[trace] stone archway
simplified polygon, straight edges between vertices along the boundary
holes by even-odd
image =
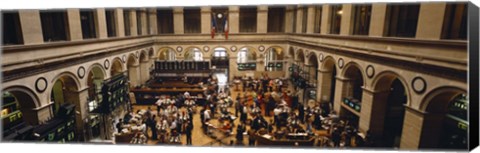
[[[103,99],[101,91],[103,86],[103,83],[107,76],[106,75],[105,71],[102,66],[98,64],[93,64],[89,69],[87,76],[87,85],[88,89],[87,108],[89,113],[88,120],[86,124],[86,131],[85,140],[89,140],[100,137],[105,134],[103,128],[102,124],[106,124],[101,119],[101,115],[94,112],[98,112],[104,99]]]
[[[349,62],[344,68],[344,70],[337,79],[336,85],[339,87],[336,90],[334,109],[339,115],[343,119],[348,120],[351,126],[358,127],[360,119],[360,113],[362,102],[361,104],[363,93],[363,88],[365,80],[362,69],[359,64],[354,62]],[[347,100],[349,104],[345,104]]]
[[[198,48],[196,47],[190,47],[192,48],[188,48],[184,54],[184,60],[200,61],[204,60],[203,52]]]
[[[83,132],[84,128],[84,119],[87,114],[86,106],[87,92],[79,91],[80,85],[78,79],[73,74],[67,73],[62,73],[54,79],[52,88],[50,94],[50,99],[53,103],[51,109],[52,116],[56,116],[59,111],[60,107],[64,104],[75,104],[75,122],[76,126],[75,130],[78,136],[78,140],[83,140],[84,138]]]
[[[35,107],[36,108],[40,107],[40,104],[38,98],[34,93],[33,91],[26,87],[20,86],[12,86],[14,87],[9,87],[3,90],[3,102],[2,100],[3,105],[11,104],[10,103],[10,102],[18,104],[20,106],[14,107],[15,110],[11,109],[9,110],[9,114],[14,112],[17,109],[21,112],[23,120],[28,124],[32,125],[36,125],[40,123],[40,120],[37,112],[41,110],[36,111]],[[10,96],[14,98],[12,98],[6,99],[6,95],[7,97]],[[5,125],[2,126],[5,128]]]
[[[313,52],[309,54],[308,57],[306,68],[308,69],[308,84],[313,87],[317,87],[318,69],[319,66],[317,57]]]
[[[403,131],[403,127],[405,110],[405,106],[408,106],[410,96],[407,83],[403,77],[392,71],[383,71],[373,78],[372,90],[365,90],[362,102],[365,107],[362,107],[361,114],[361,118],[365,118],[360,124],[360,129],[368,129],[370,133],[379,139],[377,146],[389,148],[399,148],[401,137]]]
[[[138,60],[133,54],[129,54],[128,57],[127,61],[128,73],[127,72],[130,83],[130,86],[131,88],[136,86],[140,84],[140,80],[139,82],[140,76],[140,72],[139,74],[140,69],[140,65]]]
[[[267,50],[265,54],[264,64],[265,66],[265,71],[282,71],[285,66],[283,65],[284,63],[284,52],[282,48],[277,46],[273,46],[268,49]]]
[[[110,77],[114,77],[112,76],[118,75],[122,73],[123,73],[124,70],[123,65],[120,59],[118,58],[114,58],[112,62],[112,64],[110,70]]]
[[[148,54],[144,51],[141,51],[140,56],[140,84],[144,84],[148,81],[150,77],[149,62]]]
[[[176,54],[174,49],[167,47],[163,47],[165,48],[160,48],[158,52],[157,58],[160,60],[176,60]]]
[[[328,56],[322,62],[320,67],[318,80],[320,84],[317,86],[318,90],[317,94],[320,94],[317,97],[321,104],[322,103],[329,103],[329,106],[326,113],[329,113],[332,108],[335,107],[334,101],[336,85],[336,79],[337,71],[335,63],[335,59],[332,58],[334,57]]]
[[[405,113],[405,121],[403,128],[409,132],[402,133],[402,136],[400,148],[405,149],[447,149],[445,145],[439,142],[446,142],[445,137],[446,131],[451,130],[456,130],[454,129],[448,129],[445,123],[450,118],[449,107],[459,96],[463,96],[467,97],[466,90],[457,87],[447,86],[436,88],[426,94],[426,95],[421,102],[420,110],[416,110],[412,108],[408,108]],[[468,134],[468,121],[467,123],[464,137],[465,139]],[[468,150],[466,143],[464,148],[455,148],[457,149]],[[459,124],[454,127],[461,126]],[[459,142],[463,140],[455,140]],[[468,104],[468,99],[465,100]],[[467,103],[466,107],[468,107]]]

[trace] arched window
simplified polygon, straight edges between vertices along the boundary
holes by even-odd
[[[283,69],[283,51],[281,48],[277,47],[272,47],[266,52],[265,59],[265,71],[282,71]]]
[[[164,60],[171,61],[176,60],[175,52],[174,50],[170,48],[165,48],[167,49],[164,49],[160,51],[160,55],[158,56],[159,60]]]
[[[224,48],[215,48],[214,50],[213,57],[217,59],[223,59],[227,58],[227,56],[226,49]]]
[[[2,126],[5,128],[7,126],[9,127],[17,124],[17,122],[21,121],[23,118],[23,116],[20,110],[20,106],[19,103],[14,95],[9,92],[4,92],[3,95],[3,101],[2,108],[0,116],[2,119],[5,118],[12,116],[15,116],[8,119],[7,125],[5,125]],[[4,124],[6,123],[4,122],[3,122]]]
[[[185,53],[185,60],[187,60],[202,61],[203,59],[203,55],[201,51],[199,51],[201,50],[197,48],[193,48],[189,50]]]
[[[237,55],[237,58],[238,70],[256,70],[256,55],[255,51],[252,48],[246,47],[240,49]]]

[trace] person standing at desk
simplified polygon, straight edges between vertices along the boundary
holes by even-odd
[[[243,146],[243,134],[245,130],[245,128],[244,124],[239,124],[241,125],[238,125],[236,133],[236,138],[237,144],[242,144]]]
[[[332,133],[332,140],[334,144],[334,147],[340,147],[341,135],[340,130],[336,127],[335,127]]]
[[[243,124],[245,124],[248,116],[247,115],[248,109],[246,105],[244,104],[246,103],[242,103],[242,110],[241,114],[240,119]]]
[[[192,145],[192,136],[193,124],[189,121],[185,124],[187,124],[185,129],[186,137],[186,144],[188,145]]]
[[[156,115],[153,115],[151,123],[150,122],[149,126],[152,131],[152,139],[154,140],[158,140],[157,132],[156,127],[157,122],[156,121]]]
[[[116,124],[117,132],[120,133],[121,133],[122,128],[123,124],[122,119],[119,119],[118,123]]]
[[[236,98],[235,107],[235,116],[238,117],[238,113],[240,112],[242,108],[241,107],[241,97],[240,93],[238,93]]]

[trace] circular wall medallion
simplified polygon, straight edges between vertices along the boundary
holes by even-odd
[[[43,77],[41,77],[37,79],[35,83],[35,87],[38,93],[39,92],[41,93],[45,91],[48,85],[47,80]]]
[[[104,62],[104,65],[105,69],[108,69],[110,65],[110,63],[108,59],[107,58]]]
[[[321,53],[319,53],[319,57],[318,55],[320,62],[323,62],[324,58],[323,54]]]
[[[417,77],[419,76],[415,77],[412,81],[412,87],[415,92],[420,94],[424,92],[425,92],[427,85],[425,80],[421,77]]]
[[[203,49],[205,52],[208,52],[210,48],[208,46],[204,46]]]
[[[77,75],[80,76],[78,77],[82,79],[85,75],[85,68],[82,66],[80,66],[77,71]]]
[[[344,60],[341,58],[338,59],[338,64],[339,68],[343,68],[344,64]]]
[[[264,51],[265,49],[266,48],[262,45],[258,47],[259,51]]]
[[[366,68],[366,73],[368,78],[372,78],[375,74],[375,70],[373,66],[372,65],[368,65]]]
[[[123,55],[122,58],[122,62],[125,63],[126,61],[126,55]]]
[[[237,49],[237,47],[235,46],[233,46],[229,49],[233,52],[235,52]]]
[[[179,52],[182,52],[183,48],[179,46],[175,49]]]

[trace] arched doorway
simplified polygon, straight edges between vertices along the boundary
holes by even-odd
[[[469,123],[467,118],[469,102],[467,95],[463,93],[458,95],[451,101],[449,103],[446,114],[445,113],[445,118],[443,122],[441,136],[442,134],[441,140],[438,146],[445,149],[467,149],[468,145],[468,131]]]
[[[102,134],[104,130],[101,129],[105,126],[103,126],[102,117],[100,113],[100,106],[102,106],[103,98],[101,91],[106,74],[100,65],[93,65],[89,72],[88,73],[87,77],[88,95],[87,101],[89,116],[88,114],[87,134],[88,138],[86,139],[90,140],[101,137]]]
[[[148,56],[143,50],[140,54],[140,84],[144,84],[149,80],[150,76],[149,65],[148,66],[149,60]]]
[[[465,90],[454,87],[441,87],[430,92],[422,102],[421,106],[426,112],[423,118],[423,125],[420,129],[421,131],[419,136],[420,140],[418,148],[441,149],[468,150],[468,137],[469,123],[467,119],[468,106],[469,100]]]
[[[128,55],[127,65],[128,69],[128,73],[127,73],[130,84],[129,83],[130,88],[134,87],[140,84],[138,80],[140,76],[139,75],[139,63],[136,58],[135,58],[133,54],[129,54],[131,55]]]
[[[115,58],[112,63],[111,69],[110,71],[111,77],[114,77],[115,76],[123,73],[123,67],[121,62],[119,58]]]
[[[295,64],[295,51],[293,47],[290,47],[288,51],[289,61],[289,68],[293,68]],[[289,70],[288,74],[287,72],[288,76],[291,76],[294,72]]]
[[[299,49],[297,54],[297,58],[296,61],[297,65],[299,65],[303,67],[305,64],[305,58],[304,51],[301,49]]]
[[[308,86],[315,88],[316,88],[318,75],[318,60],[316,55],[312,53],[309,57],[308,60],[308,65],[306,66],[307,74],[308,72],[307,82]]]
[[[237,54],[237,69],[240,71],[252,70],[255,71],[257,66],[256,64],[256,60],[257,56],[255,51],[254,48],[250,47],[242,47]]]
[[[57,79],[54,83],[52,88],[50,100],[54,103],[52,106],[52,112],[53,114],[57,114],[58,110],[59,110],[60,106],[66,103],[70,103],[74,104],[79,103],[78,88],[77,84],[75,80],[72,76],[68,75],[63,75]]]
[[[345,67],[343,78],[342,94],[341,99],[342,103],[343,103],[339,113],[341,119],[347,120],[351,126],[358,127],[361,107],[361,102],[363,94],[364,77],[363,77],[361,69],[359,65],[355,63],[348,63]]]
[[[308,60],[305,66],[304,70],[306,74],[305,76],[306,84],[304,93],[305,105],[306,106],[314,107],[317,103],[317,89],[318,67],[318,60],[315,54],[313,52],[308,56]]]
[[[283,64],[284,56],[283,49],[279,47],[271,47],[271,48],[267,50],[265,57],[265,71],[283,71]]]
[[[75,119],[72,118],[67,120],[60,120],[63,122],[70,122],[74,120],[75,124],[74,134],[73,131],[69,132],[68,137],[68,141],[72,141],[78,138],[78,140],[84,140],[85,136],[83,131],[85,127],[84,125],[85,123],[82,117],[84,115],[84,109],[82,106],[80,99],[79,82],[75,76],[75,75],[69,73],[65,73],[57,77],[54,82],[51,90],[50,99],[53,103],[51,107],[51,114],[55,119],[68,117],[62,113],[65,113],[61,107],[68,105],[66,104],[71,104],[75,105],[75,114],[74,112]],[[55,139],[47,140],[50,141],[57,141],[56,137]],[[64,131],[68,132],[67,130]]]
[[[214,74],[213,74],[218,80],[219,90],[223,90],[227,84],[227,83],[229,79],[230,69],[230,63],[227,51],[227,49],[222,47],[218,47],[214,49],[211,58],[211,66],[214,71]]]
[[[169,61],[176,60],[175,51],[171,48],[162,48],[161,50],[160,48],[157,58],[160,60],[165,60]]]
[[[380,139],[379,144],[381,147],[394,148],[399,148],[400,146],[401,138],[403,130],[403,126],[405,113],[405,106],[408,102],[408,95],[405,81],[399,77],[396,73],[390,72],[385,72],[378,75],[378,80],[374,80],[374,89],[372,105],[372,109],[371,116],[375,116],[375,119],[370,121],[370,126],[369,131],[374,135],[378,135]]]
[[[35,125],[39,123],[37,113],[33,108],[36,108],[36,98],[32,96],[32,92],[27,89],[19,88],[12,88],[3,91],[2,98],[2,107],[0,117],[3,119],[2,124],[2,141],[6,141],[27,140],[30,138],[33,127],[30,125]]]
[[[323,105],[323,107],[325,111],[325,114],[329,114],[331,109],[335,107],[334,102],[336,85],[336,81],[337,71],[335,63],[335,61],[330,55],[323,60],[323,62],[321,70],[321,81],[322,83],[319,88],[321,89],[320,98],[320,103],[325,105]]]
[[[184,59],[186,60],[197,61],[203,61],[203,55],[200,49],[198,48],[191,48],[187,49],[187,50],[184,55]]]

